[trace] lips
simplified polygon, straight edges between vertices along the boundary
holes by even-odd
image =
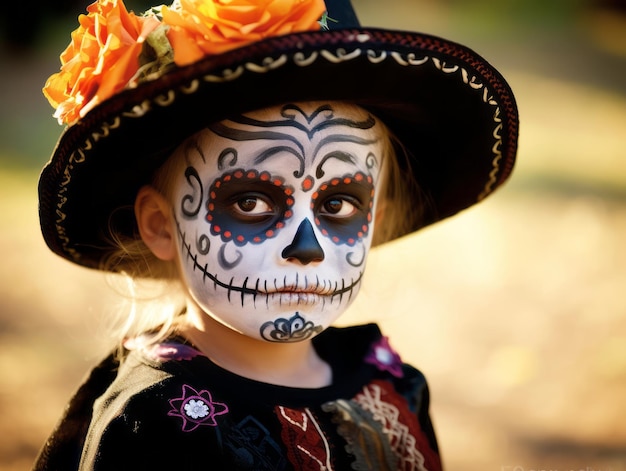
[[[362,277],[362,272],[359,272],[359,277],[355,280],[351,280],[348,284],[343,278],[339,281],[320,280],[317,276],[315,282],[311,282],[305,277],[304,282],[301,287],[298,278],[296,274],[296,281],[292,284],[288,284],[285,277],[280,283],[277,278],[270,282],[257,280],[256,287],[255,301],[257,296],[265,296],[266,300],[266,304],[276,300],[283,304],[291,304],[302,305],[341,301],[346,296],[350,299],[355,288],[360,284]],[[268,288],[268,285],[273,286],[273,288]]]
[[[296,291],[280,291],[276,292],[264,293],[266,297],[266,303],[278,301],[280,305],[293,305],[297,306],[310,305],[315,305],[325,300],[326,296],[314,292]]]
[[[321,280],[316,277],[315,283],[309,283],[306,277],[302,287],[298,287],[298,277],[296,274],[296,282],[290,286],[287,285],[286,280],[283,280],[283,287],[281,288],[276,286],[276,279],[274,282],[275,290],[260,290],[260,294],[271,295],[283,295],[287,294],[297,296],[309,296],[328,297],[333,298],[337,296],[342,297],[346,294],[350,294],[360,282],[362,277],[362,272],[359,272],[358,280],[352,280],[348,284],[343,278],[339,281]]]
[[[278,279],[274,279],[273,283],[273,289],[267,288],[268,283],[266,281],[264,284],[265,289],[259,287],[259,292],[266,295],[275,294],[283,294],[287,293],[294,294],[307,294],[323,296],[333,296],[347,292],[354,288],[360,281],[362,275],[360,272],[357,282],[353,281],[346,288],[345,280],[342,279],[340,282],[328,280],[321,280],[317,275],[314,281],[310,280],[306,275],[302,282],[298,273],[296,273],[294,283],[288,283],[286,275],[279,283]]]

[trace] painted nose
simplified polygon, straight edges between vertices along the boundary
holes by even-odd
[[[299,226],[291,244],[284,249],[281,254],[284,259],[296,259],[305,265],[315,261],[322,261],[324,258],[324,253],[314,233],[313,227],[308,219],[304,219]]]

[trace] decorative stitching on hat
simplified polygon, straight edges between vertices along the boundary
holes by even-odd
[[[314,50],[309,57],[307,57],[301,52],[295,53],[293,59],[294,59],[294,63],[299,66],[308,66],[310,65],[317,60],[319,54],[315,51]]]
[[[132,118],[137,118],[142,116],[146,114],[151,108],[149,100],[145,100],[139,104],[132,107],[130,111],[122,112],[122,116]]]
[[[230,81],[234,80],[238,78],[243,74],[244,70],[244,66],[239,66],[234,71],[230,69],[226,69],[222,71],[222,76],[212,74],[203,76],[203,79],[208,82],[219,82]]]
[[[356,49],[348,54],[344,48],[338,48],[334,54],[330,51],[325,50],[321,50],[320,54],[330,62],[337,63],[354,59],[360,56],[363,50],[359,49]]]
[[[255,64],[251,62],[245,64],[245,67],[249,70],[253,72],[261,73],[265,73],[269,71],[280,67],[286,64],[288,60],[287,55],[281,55],[279,58],[275,59],[268,57],[264,59],[262,65]]]
[[[500,163],[502,159],[502,154],[501,150],[502,138],[500,134],[502,127],[502,120],[500,117],[500,107],[488,88],[482,83],[476,82],[476,76],[472,75],[469,79],[469,74],[467,70],[457,65],[451,66],[447,66],[445,62],[433,57],[432,60],[435,67],[445,73],[450,74],[460,71],[463,82],[475,90],[483,89],[482,100],[486,103],[495,107],[493,120],[496,125],[492,134],[495,140],[492,150],[494,157],[491,162],[492,168],[489,174],[489,178],[484,187],[482,192],[477,196],[477,202],[483,199],[493,192],[497,180],[497,176],[500,170]]]
[[[492,163],[493,167],[489,175],[489,179],[482,192],[478,196],[477,201],[480,201],[490,194],[493,190],[493,186],[496,182],[502,155],[501,149],[502,139],[500,132],[503,126],[500,116],[500,108],[497,107],[494,114],[494,121],[499,123],[494,130],[493,135],[496,141],[491,149],[495,156]]]

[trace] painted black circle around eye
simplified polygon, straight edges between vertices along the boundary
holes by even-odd
[[[368,234],[372,220],[372,212],[375,190],[372,177],[359,172],[353,175],[346,175],[340,178],[334,178],[321,184],[316,192],[312,194],[311,207],[315,215],[315,223],[323,235],[330,238],[335,244],[346,244],[352,246]],[[351,205],[353,210],[346,214],[341,213],[345,204]]]
[[[225,242],[231,241],[240,246],[250,243],[257,244],[275,236],[277,232],[285,225],[285,220],[292,216],[293,196],[293,188],[285,184],[283,179],[271,176],[268,172],[259,172],[255,170],[238,169],[224,174],[213,182],[209,190],[206,219],[210,224],[211,233],[220,237]],[[252,212],[261,201],[268,209],[258,213]]]

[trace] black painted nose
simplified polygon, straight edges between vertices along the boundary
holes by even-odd
[[[324,253],[314,233],[313,227],[308,219],[304,219],[299,226],[291,244],[284,249],[281,254],[284,259],[296,259],[305,265],[315,261],[322,261],[324,258]]]

